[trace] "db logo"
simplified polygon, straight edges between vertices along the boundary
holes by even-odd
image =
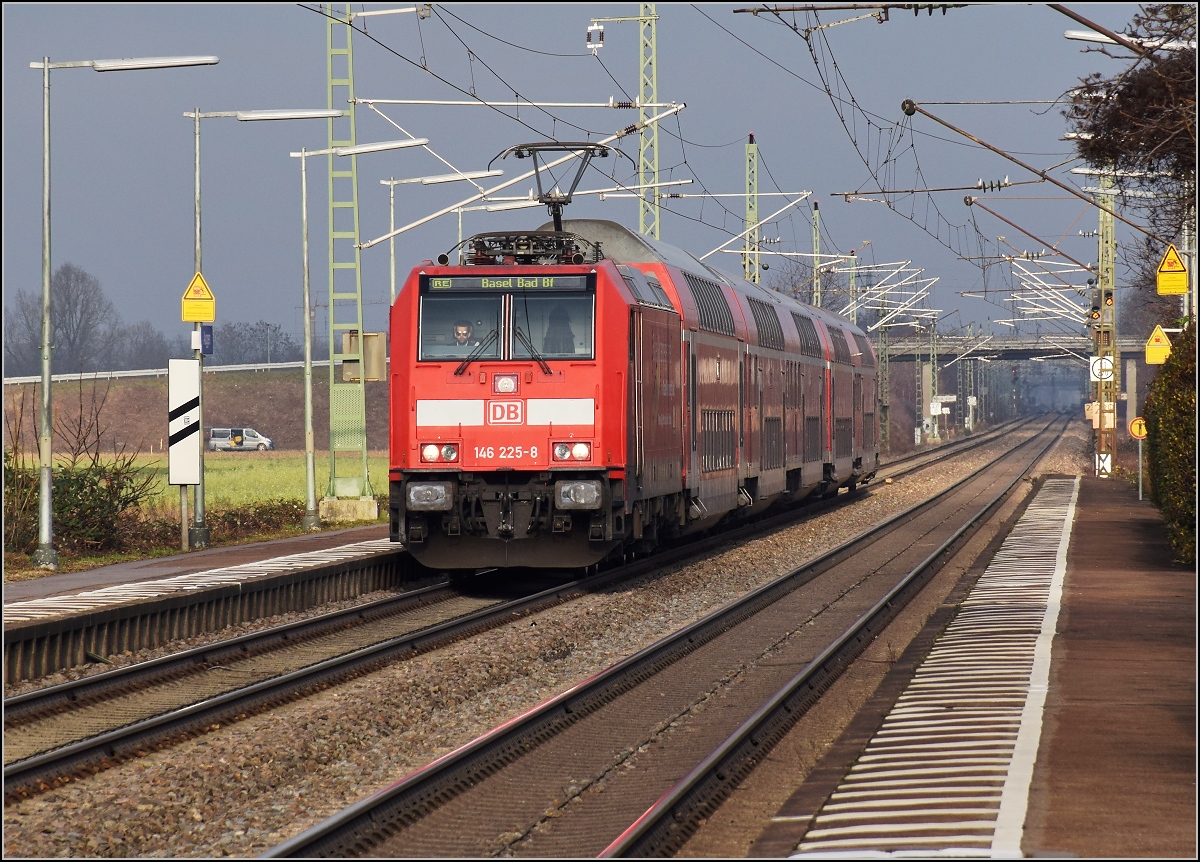
[[[523,401],[488,401],[488,424],[523,424]]]

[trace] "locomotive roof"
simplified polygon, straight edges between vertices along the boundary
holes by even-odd
[[[564,219],[562,223],[563,230],[580,236],[594,243],[600,243],[604,255],[615,262],[632,264],[645,263],[664,263],[690,272],[711,274],[727,284],[733,284],[730,276],[706,264],[687,252],[661,241],[638,234],[615,222],[595,219]],[[553,230],[553,224],[549,223],[538,230]]]

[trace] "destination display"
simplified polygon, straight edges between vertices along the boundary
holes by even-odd
[[[548,275],[526,276],[522,275],[482,276],[425,277],[430,291],[459,290],[587,290],[589,275]]]

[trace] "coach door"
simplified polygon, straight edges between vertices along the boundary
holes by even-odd
[[[862,376],[855,367],[853,381],[853,444],[852,455],[856,458],[861,457],[863,441],[863,419],[864,409]]]
[[[700,472],[697,441],[698,435],[698,373],[695,349],[694,334],[685,331],[685,352],[687,364],[685,371],[687,378],[687,414],[689,445],[687,449],[687,489],[694,491],[698,489]]]
[[[630,378],[633,387],[632,398],[632,412],[633,426],[630,450],[634,459],[633,473],[637,480],[637,488],[642,488],[642,476],[645,459],[645,444],[644,427],[645,405],[644,366],[645,348],[643,334],[643,320],[641,309],[635,306],[630,309]]]

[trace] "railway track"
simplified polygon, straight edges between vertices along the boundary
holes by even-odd
[[[320,617],[243,636],[7,699],[5,703],[5,790],[10,799],[47,789],[74,775],[95,771],[283,702],[507,622],[655,567],[739,537],[732,532],[616,570],[565,582],[527,572],[495,578],[483,572],[468,584],[439,584]],[[1005,428],[892,462],[880,471],[880,478],[903,475],[939,459],[983,445],[1009,429]],[[811,516],[848,502],[848,494],[742,528],[742,535]]]
[[[921,587],[950,553],[996,509],[1026,472],[1060,435],[1064,423],[1054,422],[954,487],[677,632],[270,851],[269,857],[345,856],[614,855],[667,855],[679,846],[702,820]]]

